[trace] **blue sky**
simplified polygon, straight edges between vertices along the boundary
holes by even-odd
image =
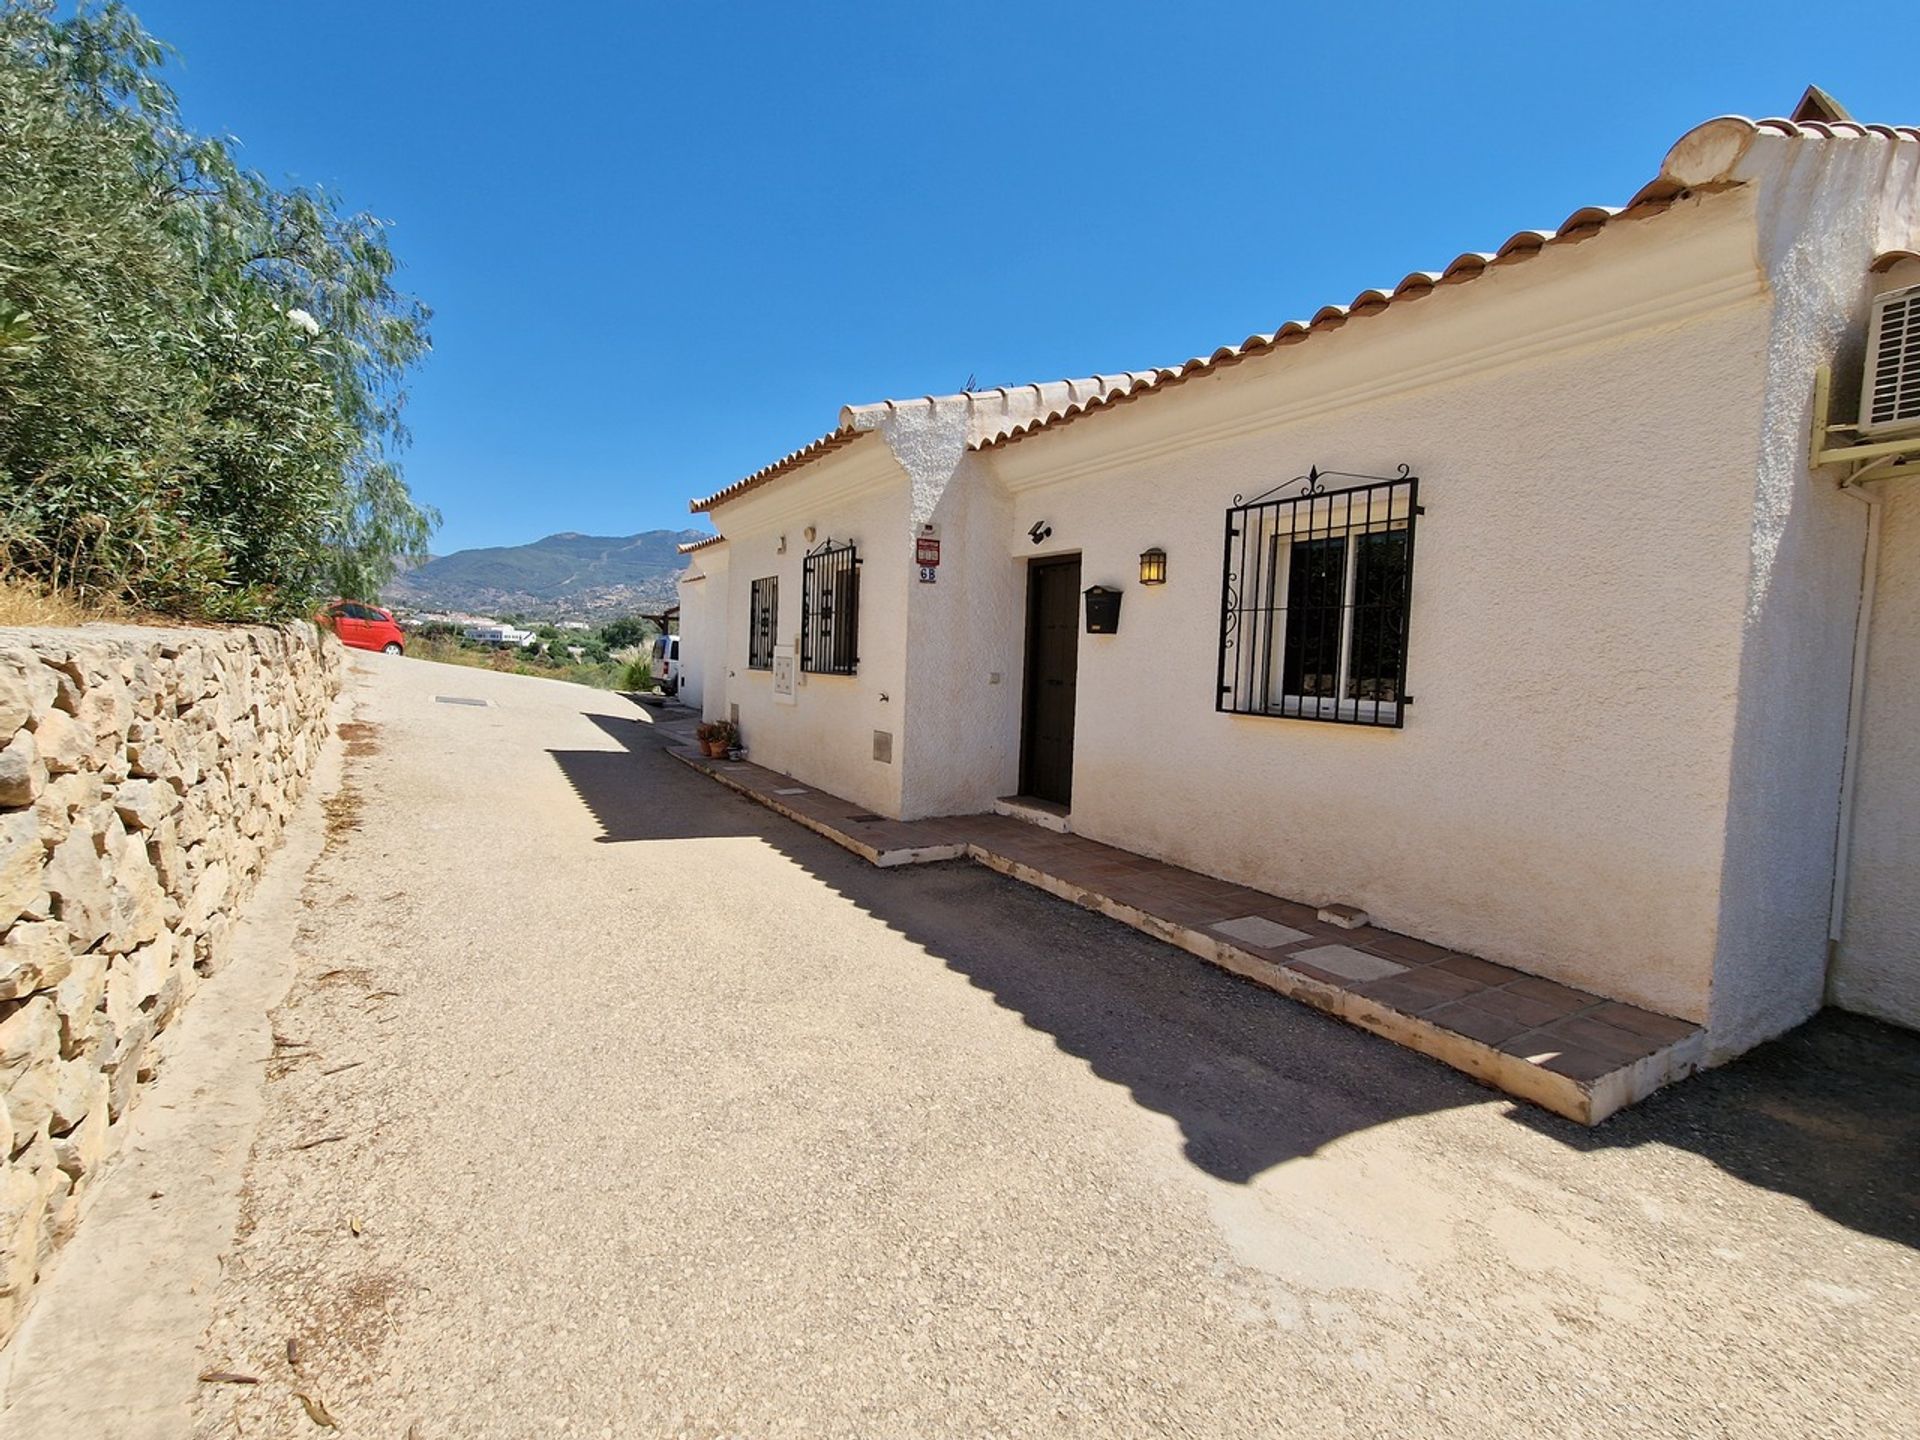
[[[412,386],[409,482],[446,517],[434,551],[521,542],[558,530],[616,533],[693,524],[685,504],[830,429],[840,404],[1176,362],[1534,226],[1551,227],[1583,203],[1624,203],[1689,126],[1716,113],[1782,114],[1814,80],[1868,121],[1920,121],[1911,60],[1920,25],[1897,5],[1661,4],[1454,6],[1108,3],[1094,6],[664,3],[455,4],[410,0],[132,0],[147,27],[182,52],[173,77],[193,124],[239,137],[247,162],[275,177],[325,184],[392,222],[407,285],[435,308],[434,351]]]

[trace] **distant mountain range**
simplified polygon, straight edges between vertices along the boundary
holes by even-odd
[[[382,595],[389,604],[413,610],[474,612],[492,615],[522,614],[544,618],[604,618],[672,602],[676,596],[676,581],[687,560],[675,547],[710,532],[690,529],[649,531],[622,537],[591,536],[574,532],[558,533],[525,545],[464,550],[433,558],[396,576]]]

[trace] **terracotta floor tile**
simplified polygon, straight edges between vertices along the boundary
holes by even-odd
[[[1427,965],[1444,959],[1451,953],[1443,947],[1411,937],[1383,931],[1382,938],[1367,942],[1362,948],[1414,965]]]
[[[1418,1013],[1465,998],[1479,988],[1459,977],[1422,970],[1408,970],[1400,975],[1355,986],[1356,992],[1379,1000],[1411,1013]]]
[[[1595,1004],[1600,997],[1536,977],[1524,976],[1506,986],[1510,991],[1546,1003],[1560,1005],[1566,1013]]]
[[[1591,1018],[1634,1034],[1666,1044],[1674,1043],[1694,1033],[1700,1028],[1690,1022],[1644,1010],[1624,1003],[1611,1002],[1590,1013]]]
[[[1549,1004],[1516,993],[1510,988],[1484,989],[1474,993],[1473,1004],[1496,1015],[1508,1017],[1532,1027],[1548,1024],[1565,1017],[1568,1012],[1561,1006]]]
[[[1533,1062],[1542,1069],[1551,1069],[1555,1074],[1589,1083],[1620,1069],[1620,1062],[1591,1050],[1579,1050],[1575,1048],[1564,1048]]]
[[[1481,1009],[1469,999],[1442,1005],[1424,1013],[1423,1019],[1486,1044],[1497,1046],[1524,1032],[1528,1027],[1516,1020]]]
[[[1357,985],[1349,983],[1348,987],[1358,994],[1409,1015],[1420,1015],[1445,1001],[1430,991],[1408,983],[1408,978],[1404,975]]]
[[[1507,985],[1513,981],[1527,978],[1522,972],[1468,955],[1450,954],[1434,962],[1430,968],[1456,974],[1489,987]]]
[[[1253,912],[1313,933],[1330,932],[1334,929],[1319,921],[1314,907],[1268,896]]]
[[[1584,1015],[1579,1015],[1558,1021],[1542,1033],[1563,1039],[1570,1045],[1607,1055],[1619,1062],[1630,1062],[1663,1048],[1665,1042],[1638,1035]]]
[[[1358,948],[1375,949],[1379,942],[1396,939],[1404,939],[1393,932],[1369,925],[1349,928],[1318,920],[1316,911],[1316,926],[1330,934],[1338,937],[1341,942]]]

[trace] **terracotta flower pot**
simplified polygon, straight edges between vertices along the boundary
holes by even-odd
[[[707,758],[722,759],[727,757],[729,747],[725,741],[701,741],[703,752]]]

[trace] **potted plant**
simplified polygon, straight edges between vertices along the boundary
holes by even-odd
[[[705,756],[712,759],[724,759],[738,743],[738,731],[730,721],[720,720],[703,723],[696,728],[696,737]]]

